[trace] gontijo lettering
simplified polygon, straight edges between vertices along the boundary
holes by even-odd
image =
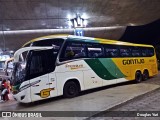
[[[127,59],[122,61],[123,65],[136,64],[144,64],[144,59]]]

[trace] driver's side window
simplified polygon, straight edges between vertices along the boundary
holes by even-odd
[[[36,51],[32,51],[31,56],[30,62],[29,65],[29,77],[30,79],[33,78],[46,74],[50,72],[53,72],[55,68],[56,55],[54,55],[54,51],[52,49],[50,50]]]
[[[33,77],[37,77],[39,74],[43,74],[45,66],[44,67],[43,58],[43,53],[42,55],[40,51],[33,51],[32,56],[30,62],[31,60],[29,70],[29,75]]]

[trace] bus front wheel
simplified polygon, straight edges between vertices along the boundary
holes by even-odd
[[[140,71],[137,71],[135,75],[135,81],[136,83],[140,83],[142,80],[142,75]]]
[[[64,97],[71,98],[72,98],[78,95],[79,91],[78,86],[75,82],[71,81],[67,82],[64,86],[63,93]]]

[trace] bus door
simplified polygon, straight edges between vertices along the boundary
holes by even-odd
[[[54,72],[53,72],[49,74],[49,90],[47,91],[50,91],[50,96],[52,97],[57,96],[57,85],[56,76]]]
[[[57,83],[55,71],[55,66],[56,68],[55,64],[58,52],[58,51],[54,49],[55,50],[52,49],[50,50],[45,51],[46,53],[46,61],[45,59],[46,63],[46,70],[48,74],[49,72],[48,77],[48,85],[49,83],[48,95],[49,93],[51,97],[57,96]]]
[[[29,77],[31,86],[31,100],[34,101],[39,100],[43,98],[47,98],[50,97],[50,96],[47,91],[49,89],[49,85],[48,74],[46,71],[46,67],[45,60],[46,58],[45,51],[31,51],[29,57],[30,59],[28,65],[29,63],[28,67],[29,66],[28,70],[28,74],[27,76]]]
[[[29,80],[32,85],[32,82],[37,82],[37,84],[33,85],[31,88],[31,97],[32,101],[38,100],[43,98],[43,99],[55,96],[56,95],[57,95],[56,83],[56,79],[54,71],[55,69],[55,63],[57,55],[57,53],[52,49],[48,50],[36,51],[33,51],[31,55],[30,70],[29,68],[30,77],[34,79]]]
[[[30,84],[34,84],[31,86],[31,93],[30,91],[31,95],[31,100],[34,101],[42,99],[49,98],[50,96],[50,94],[48,92],[49,87],[48,80],[48,74],[44,74],[46,75],[43,75],[39,77],[35,78],[31,80],[30,79]]]

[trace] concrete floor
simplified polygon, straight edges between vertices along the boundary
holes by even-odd
[[[102,88],[100,89],[92,90],[84,92],[79,96],[75,98],[69,99],[61,97],[58,97],[47,100],[42,101],[34,103],[34,104],[27,105],[25,104],[20,104],[15,101],[12,98],[10,101],[3,103],[2,101],[0,104],[0,111],[15,111],[13,110],[20,111],[98,111],[103,111],[108,109],[125,102],[138,96],[149,92],[154,90],[160,87],[160,85],[156,84],[149,84],[145,82],[141,82],[143,83],[135,84],[131,83],[116,85],[109,87]],[[69,120],[73,119],[74,120],[84,119],[87,117],[71,117],[73,118],[67,117],[55,117],[50,118],[49,117],[45,118],[40,118],[45,120],[47,119],[51,120],[58,119],[58,120],[65,119]],[[158,76],[150,79],[149,81],[151,81],[158,80],[160,77],[160,73]],[[18,118],[7,118],[7,120],[15,120]],[[38,118],[31,118],[35,120]],[[20,118],[18,119],[23,119],[24,120],[24,118]],[[0,119],[4,119],[2,118],[0,118]]]
[[[115,107],[110,109],[111,110],[101,112],[100,114],[96,114],[96,115],[89,118],[86,120],[160,120],[160,88],[141,96],[139,96],[127,102]],[[112,116],[109,116],[109,112],[113,113],[111,114],[110,115]],[[125,115],[124,111],[127,111]],[[146,118],[145,116],[146,114]]]

